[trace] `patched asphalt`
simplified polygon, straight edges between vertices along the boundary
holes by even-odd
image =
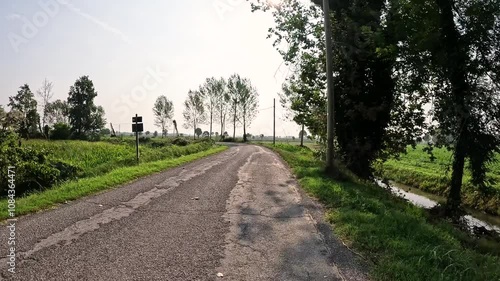
[[[224,152],[183,166],[146,177],[106,192],[64,204],[55,209],[20,218],[16,225],[18,259],[15,274],[8,273],[5,258],[0,259],[1,278],[9,280],[366,280],[365,268],[331,233],[330,227],[323,222],[321,206],[303,194],[286,166],[278,156],[267,149],[250,145],[236,145]],[[3,226],[0,237],[2,253],[7,253],[7,230]]]

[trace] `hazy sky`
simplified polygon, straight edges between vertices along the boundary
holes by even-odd
[[[137,114],[144,116],[145,130],[154,131],[152,107],[156,98],[163,94],[173,101],[175,109],[175,118],[181,124],[185,123],[182,117],[183,103],[189,89],[195,89],[208,77],[227,77],[234,73],[250,78],[260,95],[260,109],[272,108],[273,98],[277,97],[277,135],[298,135],[299,127],[294,123],[285,121],[277,96],[287,71],[278,52],[273,48],[271,39],[266,39],[268,28],[273,26],[272,15],[263,12],[252,13],[248,2],[241,0],[198,0],[184,1],[150,0],[141,1],[131,0],[46,0],[32,1],[0,0],[0,63],[0,104],[6,106],[9,96],[15,95],[21,84],[28,83],[33,92],[40,87],[45,77],[54,83],[54,99],[66,99],[71,85],[82,75],[89,75],[98,93],[94,103],[104,106],[107,121],[113,123],[115,130],[130,131],[131,116]],[[249,133],[272,135],[272,109],[262,110],[249,129]],[[180,132],[190,132],[183,127]],[[202,129],[209,130],[206,124]]]

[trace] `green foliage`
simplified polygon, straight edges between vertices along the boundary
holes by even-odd
[[[180,137],[176,138],[172,141],[172,144],[179,146],[185,146],[189,144],[190,142],[190,141],[184,138]]]
[[[71,128],[68,124],[64,123],[55,123],[50,133],[50,139],[57,140],[66,140],[70,138],[71,134]]]
[[[433,152],[435,159],[432,161],[424,150],[426,146],[420,145],[416,149],[408,148],[407,153],[402,155],[397,159],[390,159],[377,167],[376,172],[378,176],[392,180],[396,182],[421,189],[424,191],[442,196],[447,196],[450,186],[452,153],[446,149],[442,148],[436,148]],[[491,186],[485,189],[479,185],[475,184],[472,176],[470,172],[466,171],[462,181],[463,185],[462,198],[464,205],[470,208],[480,210],[495,215],[500,215],[500,162],[491,162],[487,167],[489,170],[486,174],[487,181],[491,182]],[[500,154],[497,154],[495,158],[500,159]]]
[[[498,280],[500,276],[499,243],[491,240],[478,239],[456,229],[446,221],[433,219],[424,210],[396,197],[386,190],[358,179],[344,182],[335,181],[323,175],[321,163],[312,156],[312,151],[295,146],[287,145],[272,146],[267,146],[277,151],[289,164],[297,176],[302,187],[310,194],[318,198],[327,208],[327,218],[334,225],[333,230],[345,243],[353,248],[372,264],[371,276],[375,280]]]
[[[100,106],[96,106],[94,103],[94,99],[97,95],[93,83],[88,76],[81,76],[70,89],[67,102],[69,107],[68,112],[69,119],[72,131],[76,139],[86,139],[86,135],[87,133],[101,129],[105,126],[104,109]]]
[[[199,91],[193,91],[189,90],[188,95],[184,103],[185,108],[183,112],[183,116],[185,120],[184,127],[187,129],[192,128],[195,135],[196,134],[195,129],[196,131],[197,126],[205,123],[206,119],[206,113],[204,104],[204,100],[203,93]]]
[[[0,140],[0,177],[7,179],[7,167],[13,166],[15,171],[16,196],[20,196],[23,194],[36,190],[43,190],[48,188],[55,184],[76,177],[77,168],[61,160],[56,160],[52,158],[49,150],[41,148],[35,148],[25,145],[19,146],[18,142],[20,141],[17,135],[12,133],[5,133]],[[0,186],[0,196],[7,196],[8,181],[1,181]]]
[[[153,111],[155,118],[154,122],[155,126],[157,126],[161,128],[162,133],[162,137],[166,136],[167,134],[167,126],[169,122],[172,118],[174,109],[172,101],[168,100],[169,99],[165,96],[163,95],[158,97],[154,105],[153,110]]]
[[[331,12],[334,49],[334,86],[337,156],[353,171],[358,175],[366,178],[371,176],[371,163],[379,158],[403,151],[407,144],[415,144],[415,136],[419,135],[424,124],[422,104],[412,100],[422,101],[404,92],[397,91],[399,77],[393,73],[399,67],[396,63],[397,41],[391,33],[392,26],[391,17],[386,17],[385,22],[380,19],[382,14],[386,12],[385,1],[343,1],[335,1]],[[304,124],[314,137],[318,136],[322,143],[326,138],[326,100],[325,85],[326,77],[322,12],[319,7],[292,0],[272,11],[276,25],[270,29],[270,36],[275,38],[274,44],[287,63],[293,65],[296,71],[287,80],[283,87],[281,101],[284,106],[290,108],[297,123]],[[273,9],[266,1],[259,1],[260,5],[253,5],[254,9]]]
[[[69,123],[69,109],[68,105],[66,101],[62,101],[58,99],[58,100],[55,101],[47,104],[44,111],[45,120],[46,124],[53,125],[51,124],[62,123]]]
[[[10,125],[14,125],[17,129],[18,132],[21,137],[28,138],[35,136],[37,133],[37,128],[40,118],[39,114],[37,112],[37,102],[34,98],[34,95],[27,84],[24,84],[19,90],[17,95],[9,97],[9,106],[11,107],[11,111],[15,111],[19,112],[19,118],[9,120]],[[19,124],[13,124],[12,120],[13,121]]]

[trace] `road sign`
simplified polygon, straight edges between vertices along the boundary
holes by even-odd
[[[132,124],[132,132],[143,132],[143,124],[141,123],[137,124]]]
[[[140,123],[144,122],[142,120],[142,116],[138,116],[136,117],[132,117],[132,122],[135,123]]]

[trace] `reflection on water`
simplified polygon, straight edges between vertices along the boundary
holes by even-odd
[[[391,182],[388,186],[380,180],[377,179],[375,182],[380,186],[386,188],[388,187],[392,192],[394,194],[400,197],[404,198],[413,204],[417,206],[429,209],[435,206],[440,202],[444,202],[444,198],[435,195],[429,194],[418,189],[409,187],[401,184]],[[471,210],[467,210],[470,214],[463,217],[466,222],[471,229],[475,227],[483,227],[490,231],[493,230],[500,234],[500,218],[492,216],[486,214]]]

